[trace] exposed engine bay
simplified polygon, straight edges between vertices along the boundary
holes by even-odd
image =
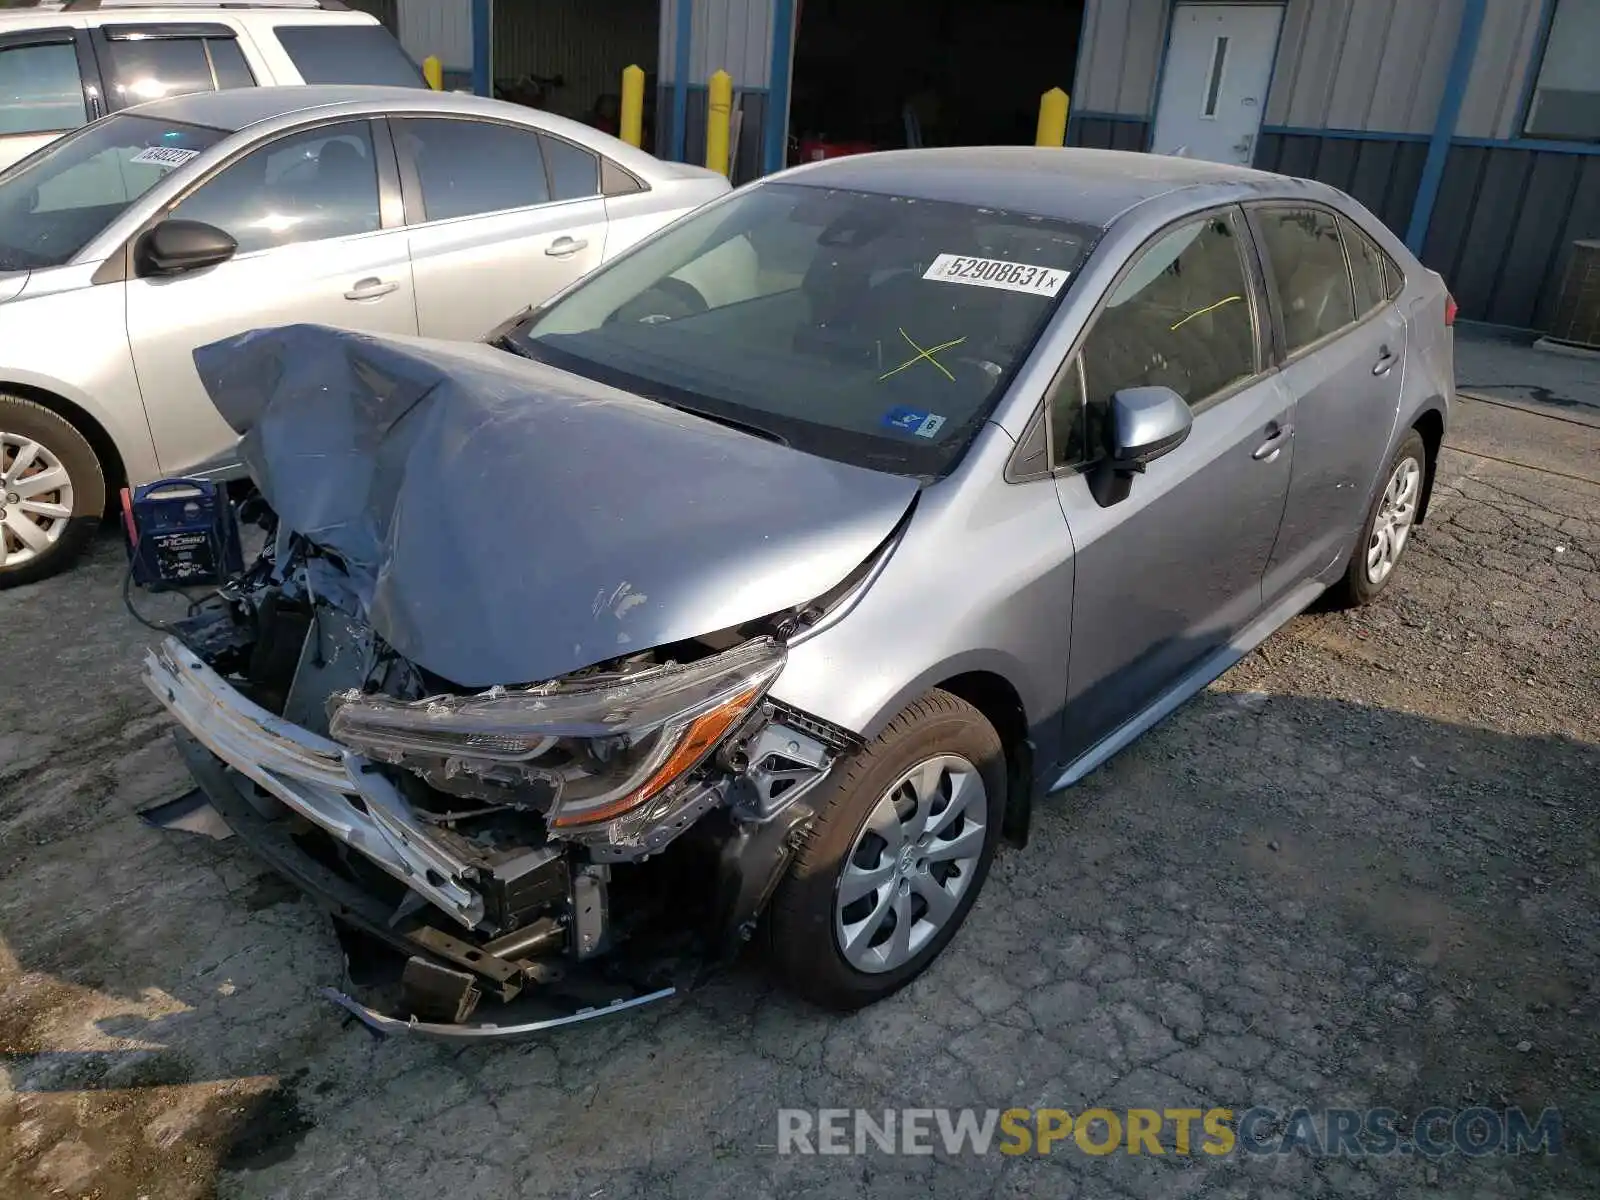
[[[376,1026],[459,1027],[463,1034],[516,1027],[480,1002],[530,1000],[538,1014],[621,1004],[661,993],[663,983],[732,954],[749,935],[811,813],[804,797],[855,744],[852,735],[770,701],[765,691],[783,664],[785,638],[823,615],[849,585],[809,607],[708,638],[636,653],[531,686],[460,689],[400,656],[362,618],[339,604],[339,562],[300,536],[279,537],[273,514],[257,499],[251,506],[270,532],[262,557],[186,619],[147,658],[147,683],[184,727],[190,766],[228,825],[333,911],[351,963],[349,993],[334,997]]]
[[[255,491],[237,510],[266,533],[260,557],[195,609],[147,659],[147,683],[182,726],[180,749],[226,827],[329,908],[344,932],[352,989],[333,996],[370,1025],[468,1037],[534,1028],[658,996],[676,968],[723,957],[749,935],[812,816],[806,798],[859,738],[771,699],[790,645],[845,614],[887,562],[917,502],[918,481],[805,454],[662,403],[483,346],[372,337],[314,325],[248,333],[195,351],[195,364],[218,411],[235,430]],[[538,1018],[499,1011],[472,1024],[480,1001],[502,1000]]]

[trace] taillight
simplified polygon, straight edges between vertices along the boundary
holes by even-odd
[[[1458,306],[1452,295],[1447,293],[1446,299],[1445,314],[1444,322],[1446,327],[1453,327],[1458,313]]]

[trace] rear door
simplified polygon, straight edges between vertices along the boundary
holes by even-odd
[[[1281,380],[1296,398],[1294,467],[1282,527],[1266,579],[1268,600],[1343,563],[1361,526],[1398,414],[1407,348],[1407,323],[1395,304],[1399,274],[1382,250],[1347,220],[1325,208],[1296,204],[1262,204],[1249,210],[1263,253],[1274,315],[1285,355]]]
[[[171,277],[133,278],[126,283],[128,330],[140,386],[162,470],[169,475],[230,462],[235,436],[210,402],[193,364],[192,351],[201,345],[258,328],[302,322],[318,323],[380,334],[415,334],[417,330],[410,264],[400,209],[398,177],[384,121],[334,121],[284,134],[243,155],[182,198],[167,215],[217,225],[239,241],[237,256],[221,265]]]
[[[1278,530],[1293,459],[1293,399],[1269,370],[1267,316],[1251,240],[1241,211],[1231,208],[1183,221],[1142,248],[1113,289],[1051,400],[1051,432],[1059,498],[1072,535],[1076,563],[1068,694],[1063,732],[1069,758],[1076,758],[1141,710],[1256,617],[1262,609],[1262,579]],[[1128,497],[1102,508],[1091,493],[1087,473],[1105,453],[1105,424],[1113,393],[1138,386],[1168,386],[1188,402],[1195,416],[1188,440],[1135,477]]]
[[[600,194],[598,157],[581,147],[522,125],[466,118],[433,116],[390,118],[404,179],[419,328],[426,337],[475,339],[520,310],[545,299],[600,264],[608,232],[605,203]]]
[[[0,34],[0,171],[62,135],[104,114],[100,106],[99,79],[85,32],[64,25]]]

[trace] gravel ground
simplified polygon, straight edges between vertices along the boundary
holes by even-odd
[[[133,811],[187,788],[156,707],[137,684],[138,649],[149,639],[117,603],[120,549],[108,538],[79,574],[0,597],[0,936],[0,1194],[9,1197],[561,1197],[962,1196],[1314,1198],[1336,1196],[1573,1199],[1600,1191],[1600,847],[1595,809],[1600,778],[1600,482],[1600,431],[1464,403],[1434,504],[1393,589],[1368,611],[1306,614],[1129,752],[1037,813],[1033,845],[1002,856],[967,927],[941,962],[898,999],[846,1019],[813,1012],[775,993],[750,963],[681,999],[524,1046],[460,1050],[367,1036],[314,994],[339,971],[322,917],[235,845],[146,829]],[[774,1151],[779,1107],[1089,1105],[1117,1107],[1386,1106],[1411,1115],[1431,1105],[1561,1107],[1566,1153],[1554,1158],[1091,1157],[1071,1149],[1048,1156],[781,1157]]]

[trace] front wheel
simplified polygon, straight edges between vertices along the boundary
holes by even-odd
[[[1336,587],[1334,599],[1337,606],[1352,607],[1369,603],[1388,585],[1408,544],[1419,513],[1427,467],[1427,454],[1421,435],[1413,429],[1402,443],[1387,466],[1382,488],[1372,505],[1343,580]]]
[[[75,427],[50,410],[27,399],[0,393],[0,589],[44,579],[64,569],[78,556],[100,522],[105,508],[105,483],[100,463],[91,446]]]
[[[1006,775],[1003,747],[992,725],[974,708],[950,693],[935,690],[900,713],[875,741],[839,765],[814,798],[818,815],[805,843],[773,898],[766,923],[773,966],[792,991],[821,1006],[841,1010],[857,1009],[892,994],[920,974],[951,940],[978,896],[1000,837]]]

